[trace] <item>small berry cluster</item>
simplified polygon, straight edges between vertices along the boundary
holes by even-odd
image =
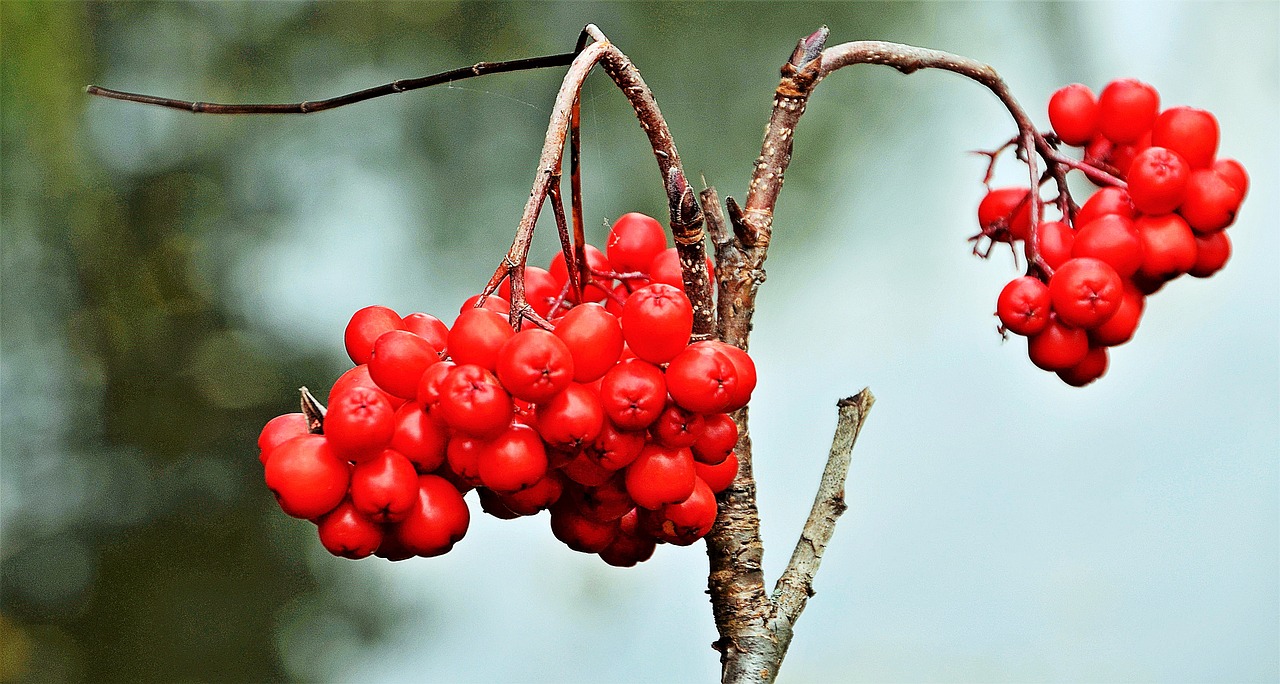
[[[1220,134],[1215,116],[1206,111],[1181,106],[1159,111],[1159,94],[1149,85],[1129,78],[1110,82],[1096,98],[1086,85],[1072,84],[1055,91],[1048,105],[1049,119],[1059,142],[1084,148],[1083,160],[1069,163],[1102,187],[1077,209],[1067,196],[1056,203],[1064,216],[1054,221],[1032,220],[1032,198],[1027,187],[990,189],[977,209],[982,236],[1013,244],[1021,240],[1030,265],[1028,275],[1009,282],[999,295],[996,312],[1003,330],[1028,337],[1028,356],[1037,367],[1057,373],[1068,385],[1084,386],[1104,374],[1108,365],[1107,349],[1131,340],[1143,312],[1146,298],[1183,273],[1202,279],[1221,270],[1232,250],[1224,229],[1232,224],[1249,185],[1243,165],[1232,159],[1215,159]]]
[[[694,317],[660,223],[642,214],[626,214],[612,227],[606,254],[588,249],[593,283],[571,298],[563,256],[548,269],[526,268],[526,299],[537,312],[550,316],[550,330],[528,326],[517,332],[510,326],[510,306],[501,295],[468,299],[451,328],[427,313],[400,316],[387,307],[371,306],[356,312],[345,330],[345,347],[356,365],[335,381],[322,422],[294,412],[269,421],[258,439],[267,483],[285,514],[317,522],[321,543],[333,554],[358,559],[374,554],[393,560],[446,553],[466,533],[470,518],[464,495],[474,489],[483,511],[504,520],[549,510],[552,534],[575,551],[597,554],[608,564],[627,567],[650,558],[657,543],[689,545],[709,532],[718,512],[715,494],[727,488],[737,473],[737,426],[727,414],[746,405],[756,384],[754,364],[744,351],[718,341],[690,342]]]

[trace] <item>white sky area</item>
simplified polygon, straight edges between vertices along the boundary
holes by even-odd
[[[1277,679],[1280,407],[1280,282],[1277,275],[1278,164],[1277,5],[1072,4],[1075,54],[1049,51],[1017,4],[937,5],[931,44],[994,64],[1040,123],[1049,93],[1072,80],[1098,89],[1111,78],[1133,76],[1158,86],[1166,104],[1189,104],[1213,110],[1222,125],[1221,153],[1241,160],[1252,175],[1252,191],[1231,234],[1236,256],[1210,281],[1176,281],[1152,299],[1133,343],[1113,351],[1109,375],[1081,391],[1030,365],[1021,338],[1000,344],[991,313],[1001,285],[1016,274],[1006,252],[985,262],[969,257],[964,238],[974,230],[982,164],[964,150],[994,146],[1012,135],[1012,124],[980,87],[949,76],[849,69],[820,86],[819,96],[857,78],[899,79],[901,117],[885,122],[883,140],[847,144],[837,133],[820,144],[849,147],[841,162],[788,183],[782,197],[751,350],[761,372],[752,412],[768,578],[777,578],[808,510],[834,428],[835,400],[869,385],[879,398],[854,454],[847,492],[850,508],[834,536],[782,672],[783,681],[1257,681]],[[352,627],[318,614],[296,628],[327,638],[283,642],[287,664],[300,675],[345,681],[712,681],[718,676],[703,546],[659,549],[654,560],[634,569],[618,570],[555,543],[543,518],[500,523],[476,508],[467,538],[445,557],[399,563],[339,561],[314,546],[316,572],[361,574],[403,605],[403,622],[379,648],[362,651]],[[504,245],[475,256],[424,253],[411,236],[449,221],[400,202],[409,185],[445,181],[333,160],[292,159],[281,141],[279,180],[318,189],[265,250],[241,257],[243,315],[340,353],[340,331],[351,311],[373,302],[452,317],[458,303],[482,284]],[[742,158],[739,177],[710,179],[724,194],[740,194],[752,159]],[[310,120],[330,136],[353,120],[335,116]],[[802,241],[790,239],[789,220],[822,225]],[[832,41],[919,36],[861,36],[832,25]],[[377,131],[347,129],[354,150]],[[1022,170],[1006,161],[999,178],[1016,183]],[[831,96],[815,98],[810,109],[844,107]],[[518,188],[510,200],[513,213],[524,203]],[[861,125],[851,105],[846,130]],[[628,207],[595,208],[615,216]]]

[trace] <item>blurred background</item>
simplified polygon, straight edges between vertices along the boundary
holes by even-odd
[[[718,675],[703,548],[663,548],[644,566],[620,571],[555,543],[543,517],[502,523],[477,513],[467,538],[445,557],[393,563],[330,558],[307,523],[281,515],[262,482],[254,441],[265,420],[296,408],[296,387],[326,388],[347,366],[340,335],[350,313],[373,302],[451,319],[462,299],[479,290],[507,247],[528,191],[561,69],[486,77],[308,116],[204,117],[85,96],[84,84],[211,101],[294,103],[469,64],[568,51],[583,24],[594,21],[636,62],[663,106],[690,175],[741,199],[781,64],[799,38],[826,23],[833,43],[873,37],[949,49],[995,65],[1039,122],[1056,87],[1133,76],[1157,85],[1165,102],[1209,108],[1222,124],[1221,152],[1245,163],[1254,184],[1232,234],[1235,258],[1212,280],[1174,282],[1151,301],[1135,341],[1114,351],[1109,375],[1082,391],[1032,367],[1018,338],[1002,344],[991,315],[999,288],[1016,272],[1007,251],[984,262],[968,254],[985,160],[968,153],[1009,139],[1013,124],[986,90],[952,75],[862,67],[839,72],[820,86],[799,129],[751,347],[762,374],[752,411],[768,578],[778,576],[807,512],[834,428],[834,401],[869,384],[880,398],[855,453],[843,517],[782,672],[784,681],[1275,681],[1280,675],[1280,284],[1277,236],[1280,5],[1261,3],[801,3],[55,3],[2,2],[3,246],[0,321],[0,679],[7,681],[711,681]],[[593,241],[601,245],[609,221],[630,210],[662,217],[665,204],[651,154],[626,102],[598,72],[583,93],[585,209]],[[534,258],[550,258],[554,231],[542,230]],[[1006,162],[997,181],[1020,182],[1022,170]]]

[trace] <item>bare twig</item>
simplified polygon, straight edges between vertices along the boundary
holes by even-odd
[[[847,508],[845,501],[845,485],[851,461],[851,453],[868,413],[875,400],[869,389],[864,389],[856,395],[839,401],[837,425],[829,455],[812,508],[789,562],[776,584],[772,599],[777,609],[777,619],[792,623],[799,617],[813,591],[813,580],[821,562],[823,553],[834,532],[836,521]]]

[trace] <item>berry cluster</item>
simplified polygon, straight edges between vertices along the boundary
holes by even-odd
[[[1249,186],[1243,165],[1232,159],[1215,159],[1220,134],[1215,116],[1206,111],[1181,106],[1159,111],[1159,94],[1149,85],[1129,78],[1110,82],[1097,97],[1083,84],[1071,84],[1054,92],[1047,109],[1056,138],[1066,145],[1084,147],[1083,160],[1070,164],[1102,187],[1077,209],[1069,198],[1059,198],[1060,219],[1032,221],[1032,198],[1027,187],[990,189],[977,209],[983,236],[1013,244],[1021,240],[1030,265],[1028,275],[1010,281],[998,296],[997,311],[1003,330],[1028,337],[1028,356],[1037,367],[1057,373],[1068,385],[1084,386],[1104,374],[1108,365],[1107,349],[1131,340],[1143,312],[1146,298],[1182,274],[1205,278],[1222,269],[1232,250],[1224,229],[1231,225]]]
[[[727,413],[746,405],[755,386],[755,365],[743,350],[714,340],[691,343],[692,306],[680,287],[679,265],[658,221],[640,214],[626,214],[611,229],[606,254],[588,248],[591,283],[573,297],[563,256],[544,269],[527,267],[524,282],[528,304],[549,319],[549,329],[527,325],[517,333],[510,324],[510,306],[502,296],[468,299],[451,328],[427,313],[400,316],[387,307],[371,306],[356,312],[345,330],[345,348],[356,365],[334,382],[322,422],[294,412],[268,421],[259,439],[266,482],[286,514],[316,522],[322,543],[332,554],[359,559],[373,554],[393,560],[446,553],[466,533],[470,517],[464,495],[474,489],[483,511],[505,520],[549,510],[552,534],[575,551],[597,554],[608,564],[627,567],[648,559],[658,543],[689,545],[708,533],[718,512],[715,494],[727,488],[737,473],[737,426]]]

